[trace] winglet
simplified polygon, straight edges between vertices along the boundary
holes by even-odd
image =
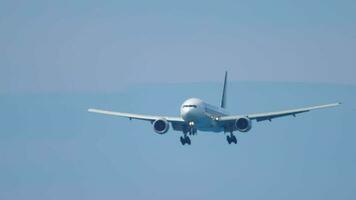
[[[225,74],[224,83],[222,97],[221,102],[221,106],[222,108],[226,108],[226,94],[227,80],[227,73],[229,72],[225,71]]]

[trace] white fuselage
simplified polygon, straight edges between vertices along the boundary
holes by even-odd
[[[216,119],[221,116],[225,116],[229,114],[227,112],[225,109],[211,105],[199,99],[195,98],[190,98],[185,101],[181,106],[180,111],[181,116],[188,124],[192,124],[195,128],[201,131],[209,131],[218,132],[223,131],[223,127],[219,126]]]

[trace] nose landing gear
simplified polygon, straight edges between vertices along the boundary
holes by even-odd
[[[189,135],[196,135],[197,133],[197,129],[193,127],[192,127],[190,131],[189,130]]]

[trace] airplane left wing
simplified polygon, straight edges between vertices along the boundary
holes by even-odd
[[[302,108],[289,110],[280,111],[274,112],[262,113],[243,115],[237,115],[227,116],[223,116],[218,119],[218,121],[225,122],[235,120],[241,117],[246,117],[252,120],[261,121],[267,120],[271,121],[271,119],[280,117],[289,116],[291,115],[294,116],[301,113],[308,112],[312,110],[327,108],[334,107],[339,105],[342,103],[331,103],[333,104],[328,104],[315,106]]]

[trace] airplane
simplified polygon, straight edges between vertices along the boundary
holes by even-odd
[[[334,103],[314,106],[295,109],[272,112],[241,115],[229,115],[226,109],[227,79],[228,72],[225,70],[225,76],[220,107],[211,105],[198,98],[190,98],[183,102],[180,108],[180,116],[176,117],[168,116],[161,116],[147,115],[110,111],[91,108],[87,110],[90,112],[127,118],[131,120],[134,119],[148,121],[153,125],[153,130],[158,134],[163,134],[167,133],[171,125],[174,131],[182,131],[183,135],[179,138],[182,145],[191,145],[191,140],[189,136],[196,135],[197,131],[208,132],[214,132],[216,133],[223,132],[227,134],[226,139],[229,144],[238,143],[233,131],[237,131],[245,133],[251,130],[252,126],[252,121],[254,120],[258,122],[268,120],[270,121],[275,118],[290,116],[295,116],[298,114],[308,112],[313,110],[334,107],[339,105],[342,103]]]

